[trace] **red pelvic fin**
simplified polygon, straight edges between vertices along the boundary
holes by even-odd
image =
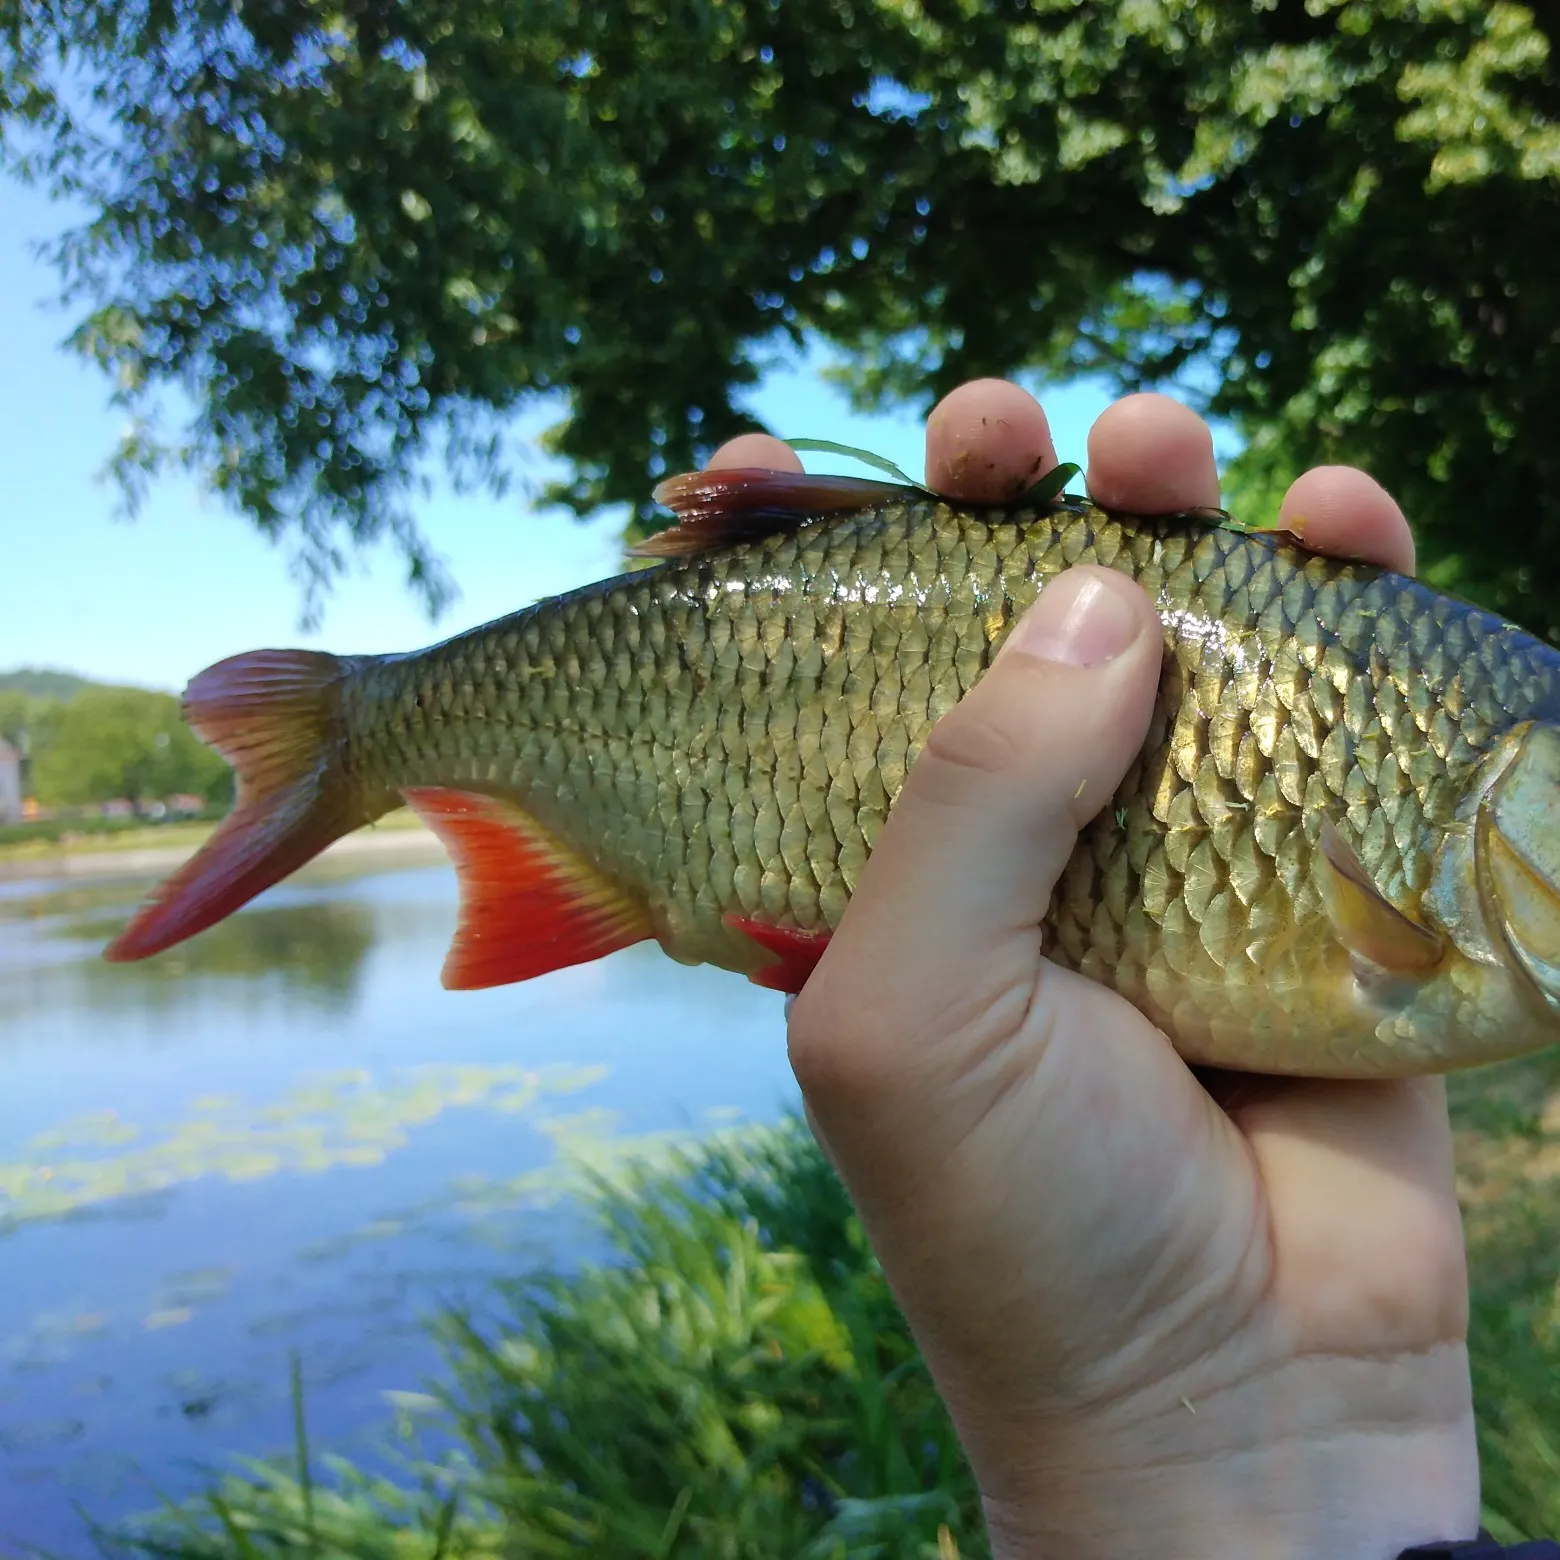
[[[446,989],[476,989],[512,983],[603,956],[655,935],[646,910],[609,882],[598,869],[565,847],[515,804],[484,794],[445,788],[413,788],[401,792],[406,801],[444,843],[457,870],[462,895],[458,927],[441,975]]]
[[[368,821],[378,809],[367,809],[331,759],[339,736],[338,689],[348,667],[334,656],[308,651],[259,651],[230,658],[200,673],[186,689],[183,714],[194,731],[233,764],[237,786],[235,807],[208,842],[146,902],[104,953],[108,960],[121,963],[151,956],[209,927],[297,869],[339,837]]]
[[[654,491],[654,500],[676,513],[678,524],[647,539],[631,550],[637,556],[661,558],[690,556],[793,529],[823,516],[861,511],[889,501],[924,496],[918,489],[898,484],[846,476],[735,468],[685,474],[664,481]]]
[[[732,914],[723,918],[725,925],[746,935],[767,952],[775,956],[777,962],[749,976],[753,984],[794,995],[800,992],[829,943],[831,933],[779,927],[769,923]]]

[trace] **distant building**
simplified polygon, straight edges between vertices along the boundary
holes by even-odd
[[[0,824],[18,822],[23,818],[23,802],[21,786],[21,755],[14,746],[0,737]]]

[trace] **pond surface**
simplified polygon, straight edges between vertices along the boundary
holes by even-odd
[[[428,840],[374,865],[321,862],[195,941],[145,965],[107,966],[97,955],[152,879],[127,875],[0,881],[0,1556],[39,1546],[67,1557],[96,1554],[78,1508],[106,1521],[195,1489],[233,1454],[269,1455],[292,1445],[289,1361],[299,1359],[314,1449],[371,1457],[403,1394],[421,1391],[440,1366],[420,1319],[496,1274],[574,1264],[599,1250],[570,1169],[734,1123],[774,1119],[797,1099],[785,1058],[781,999],[720,971],[680,968],[649,945],[496,992],[446,994],[437,975],[455,919],[455,877]]]

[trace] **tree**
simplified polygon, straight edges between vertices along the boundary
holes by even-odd
[[[141,689],[92,686],[61,707],[51,737],[34,759],[32,778],[39,800],[48,805],[85,805],[122,797],[137,801],[157,800],[176,793],[194,793],[213,801],[227,800],[232,791],[227,763],[200,743],[180,718],[179,701],[171,695]]]
[[[26,740],[26,733],[31,722],[35,701],[23,693],[0,688],[0,739],[20,749]]]
[[[547,496],[578,514],[621,501],[641,528],[657,524],[649,486],[748,423],[736,403],[774,344],[823,338],[856,396],[923,401],[972,373],[1110,371],[1128,386],[1191,377],[1250,440],[1240,489],[1266,493],[1304,462],[1362,462],[1403,495],[1441,577],[1560,637],[1560,288],[1560,78],[1548,67],[1557,22],[1506,0],[737,0],[342,0],[0,0],[0,58],[11,163],[90,203],[97,215],[57,251],[71,294],[89,306],[75,344],[112,371],[137,422],[117,458],[132,485],[172,459],[190,463],[267,532],[289,538],[319,588],[355,542],[392,532],[430,600],[444,586],[431,548],[406,515],[407,484],[440,445],[468,477],[504,480],[503,418],[528,398],[566,391],[568,413],[550,437],[575,474]],[[193,386],[195,420],[172,436],[154,422],[159,391]]]
[[[62,698],[31,695],[15,685],[7,687],[5,677],[0,677],[0,738],[15,748],[23,759],[23,783],[25,791],[32,792],[32,772],[37,758],[52,741],[64,709]],[[78,686],[87,686],[84,682],[77,680]]]

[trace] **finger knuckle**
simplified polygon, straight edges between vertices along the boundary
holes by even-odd
[[[828,1001],[824,993],[813,993],[812,981],[795,1003],[789,1022],[787,1039],[790,1064],[804,1095],[810,1099],[832,1099],[873,1094],[881,1086],[886,1058],[869,1025],[858,1021],[856,1013]]]
[[[906,779],[906,789],[913,795],[930,802],[955,802],[964,800],[970,791],[1019,767],[1026,756],[1025,743],[997,714],[974,701],[967,701],[953,709],[933,727],[921,753]]]
[[[844,969],[835,985],[815,974],[795,1003],[788,1027],[788,1058],[805,1097],[837,1107],[845,1103],[863,1106],[907,1090],[932,1089],[951,1057],[981,1057],[1023,1026],[1033,984],[1032,960],[1010,969],[999,966],[985,980],[928,984],[913,979],[891,988],[859,980],[857,972]]]

